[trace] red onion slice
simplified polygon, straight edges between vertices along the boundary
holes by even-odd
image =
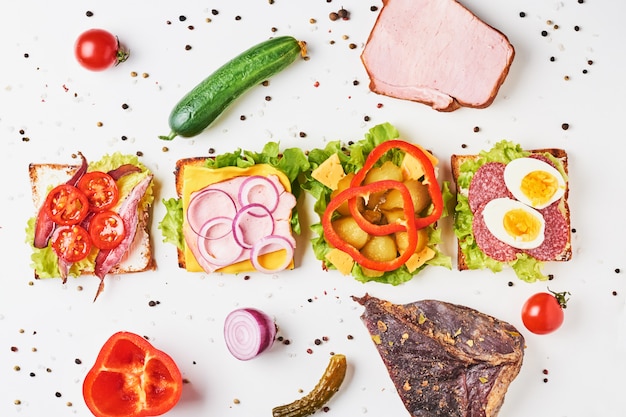
[[[223,190],[211,188],[206,188],[193,196],[190,201],[187,210],[187,221],[191,229],[194,233],[198,234],[202,226],[205,225],[207,218],[218,217],[224,217],[232,219],[235,215],[237,211],[235,202],[231,196]]]
[[[250,256],[250,260],[252,264],[257,271],[269,274],[283,270],[289,266],[292,260],[294,252],[294,247],[293,243],[283,236],[275,235],[269,235],[255,242],[252,248]],[[284,250],[286,251],[284,263],[274,269],[269,269],[263,266],[260,261],[259,258],[262,254],[276,251],[279,250]]]
[[[235,358],[244,361],[252,359],[270,347],[271,347],[275,339],[277,329],[274,320],[265,313],[259,310],[252,308],[241,308],[233,311],[226,317],[224,325],[224,335],[227,348]]]
[[[276,210],[279,200],[279,191],[275,183],[265,176],[254,175],[247,178],[243,181],[239,189],[238,195],[238,199],[241,206],[246,206],[252,204],[260,204],[264,206],[272,213]]]
[[[235,240],[231,232],[232,228],[232,220],[224,217],[215,217],[204,224],[198,233],[197,244],[198,250],[200,254],[204,259],[213,264],[219,266],[223,266],[230,265],[240,256],[244,249]],[[223,235],[218,238],[212,236],[211,230],[216,227],[220,228],[217,234]],[[229,229],[224,235],[223,228]]]
[[[254,203],[242,207],[236,214],[232,224],[232,228],[235,241],[244,248],[249,249],[260,239],[274,233],[274,219],[269,209],[263,205]]]

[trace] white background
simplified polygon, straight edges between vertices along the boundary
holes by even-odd
[[[85,1],[3,0],[0,4],[0,175],[2,179],[0,230],[2,268],[0,296],[0,416],[89,416],[81,394],[82,381],[103,343],[115,331],[126,330],[149,336],[154,345],[172,355],[187,380],[180,402],[169,416],[270,416],[272,407],[296,399],[316,385],[332,351],[348,356],[349,370],[343,387],[328,405],[331,416],[408,416],[360,319],[362,308],[349,298],[367,293],[399,303],[431,298],[467,305],[512,323],[525,334],[527,344],[522,372],[510,387],[500,414],[504,417],[544,417],[622,416],[624,411],[626,262],[623,167],[626,150],[624,130],[625,2],[596,0],[464,1],[478,16],[507,35],[517,51],[512,68],[494,103],[488,109],[438,113],[424,105],[382,97],[368,91],[368,79],[359,57],[376,18],[381,1],[245,1]],[[388,121],[396,126],[404,139],[424,145],[440,157],[442,179],[450,179],[448,157],[454,153],[474,153],[504,138],[527,147],[563,147],[569,154],[574,258],[568,263],[546,265],[545,272],[555,274],[550,288],[572,294],[563,327],[551,335],[535,336],[524,330],[520,317],[521,304],[533,293],[546,290],[546,283],[523,284],[510,270],[497,274],[432,268],[400,287],[361,283],[334,272],[323,272],[311,253],[308,232],[299,238],[296,270],[273,275],[229,276],[188,273],[177,268],[174,246],[162,243],[157,224],[165,213],[160,199],[174,197],[173,170],[176,159],[241,148],[259,150],[270,139],[284,147],[321,148],[328,140],[359,140],[373,125]],[[157,184],[152,229],[157,271],[107,279],[104,293],[93,303],[98,280],[89,276],[68,280],[34,280],[24,236],[26,220],[34,214],[28,179],[29,162],[74,162],[70,155],[81,150],[90,160],[115,151],[144,154],[140,159],[155,172]],[[264,87],[255,88],[235,103],[216,123],[196,138],[163,142],[156,137],[168,133],[167,117],[173,105],[189,89],[237,53],[273,35],[291,35],[308,43],[310,60],[296,62]],[[253,361],[240,362],[229,355],[222,340],[222,320],[233,308],[255,306],[273,316],[289,345],[278,343]],[[131,51],[131,59],[114,69],[95,74],[80,67],[73,57],[73,42],[79,33],[94,26],[111,30]],[[449,219],[442,222],[446,240],[442,250],[454,257],[455,243]],[[330,21],[327,15],[343,6],[352,13],[349,21]],[[302,215],[305,226],[316,220],[309,212]],[[313,341],[324,336],[329,340],[318,346]],[[301,203],[306,210],[312,202],[308,198]]]

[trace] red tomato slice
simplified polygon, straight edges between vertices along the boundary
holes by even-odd
[[[93,245],[100,249],[112,249],[119,245],[125,236],[125,229],[123,220],[117,213],[108,210],[95,214],[89,223],[89,232]]]
[[[70,225],[77,224],[85,218],[89,210],[89,203],[84,193],[74,186],[67,184],[61,184],[50,191],[44,203],[44,208],[51,219],[59,225]]]
[[[95,417],[157,416],[165,413],[174,407],[181,397],[183,386],[182,376],[174,360],[166,353],[156,348],[142,336],[124,331],[113,334],[103,345],[92,368],[88,372],[83,383],[83,395],[86,405]]]
[[[58,257],[70,263],[80,261],[89,255],[92,245],[88,232],[82,227],[78,225],[70,225],[68,226],[64,226],[56,230],[53,237],[52,247]]]
[[[78,182],[77,186],[86,196],[92,211],[99,212],[109,209],[117,203],[119,198],[119,191],[115,181],[109,174],[99,171],[93,171],[85,173]]]

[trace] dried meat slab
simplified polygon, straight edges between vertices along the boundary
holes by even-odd
[[[467,307],[434,300],[424,300],[401,305],[367,295],[352,298],[365,307],[362,318],[405,406],[412,416],[427,417],[441,416],[452,417],[492,417],[498,414],[509,386],[518,374],[523,360],[524,338],[512,325]]]

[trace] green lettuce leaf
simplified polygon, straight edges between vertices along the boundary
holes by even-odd
[[[374,148],[386,141],[400,138],[398,130],[388,122],[372,127],[365,135],[363,139],[348,145],[343,145],[341,141],[331,141],[322,149],[313,149],[309,151],[308,156],[310,170],[306,175],[306,181],[302,184],[302,188],[315,198],[314,210],[321,219],[329,201],[332,190],[313,178],[311,173],[332,155],[337,154],[345,173],[357,172],[362,168],[367,157]],[[352,270],[352,277],[361,282],[367,282],[372,281],[394,285],[398,285],[410,280],[427,266],[440,266],[452,269],[451,258],[440,251],[437,245],[441,239],[441,230],[430,226],[428,230],[429,238],[428,246],[435,251],[436,256],[414,271],[410,273],[405,266],[393,271],[385,272],[381,277],[370,277],[365,275],[359,265],[355,264]],[[321,261],[330,269],[337,269],[326,258],[327,253],[332,249],[325,239],[321,223],[315,223],[310,227],[315,236],[311,241],[315,257]],[[442,218],[452,212],[454,205],[454,196],[450,191],[448,182],[443,182],[442,191],[445,206]],[[381,164],[389,160],[399,165],[405,154],[399,150],[392,150],[384,155],[377,164]]]

